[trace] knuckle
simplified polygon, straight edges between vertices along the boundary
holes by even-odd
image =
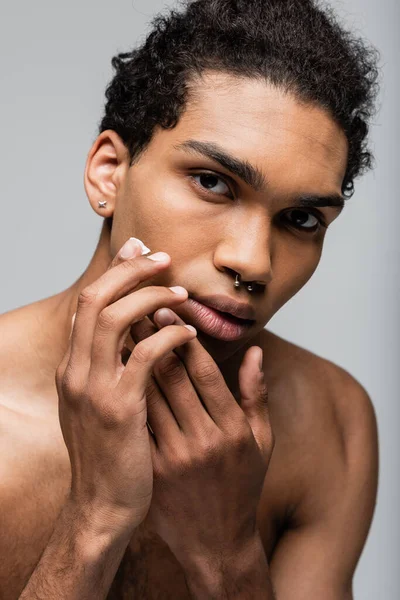
[[[195,457],[195,462],[203,464],[214,464],[221,454],[220,449],[221,445],[221,441],[218,436],[210,433],[199,436],[197,444],[197,460]]]
[[[188,472],[190,472],[193,466],[193,458],[191,454],[187,451],[181,449],[176,455],[171,458],[171,472],[175,475],[181,476]]]
[[[122,428],[127,422],[127,417],[126,412],[121,406],[117,407],[115,405],[111,407],[108,403],[103,403],[97,408],[98,417],[100,420],[102,427],[106,430],[113,430]]]
[[[198,362],[194,371],[193,375],[196,380],[205,384],[211,385],[219,383],[221,375],[219,370],[212,364],[205,362]]]
[[[131,358],[133,357],[134,361],[140,364],[145,364],[149,362],[152,358],[152,351],[149,345],[143,341],[138,343],[135,347],[132,352]]]
[[[235,434],[233,441],[231,445],[236,451],[240,455],[245,451],[249,444],[249,437],[245,433]]]
[[[118,317],[114,309],[108,308],[104,309],[99,313],[97,323],[97,329],[109,332],[108,331],[115,329],[116,325],[118,321]]]
[[[69,364],[68,364],[63,373],[60,370],[57,381],[60,389],[67,400],[73,401],[80,396],[82,391],[78,382],[74,371]]]
[[[99,290],[97,286],[92,284],[84,288],[80,293],[78,297],[78,308],[86,308],[92,306],[98,302],[99,294],[100,294]]]
[[[157,369],[157,373],[169,380],[174,380],[174,382],[180,382],[184,381],[186,373],[181,361],[175,354],[171,353],[163,358],[159,363]]]

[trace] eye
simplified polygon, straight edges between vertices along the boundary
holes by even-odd
[[[223,178],[218,175],[213,173],[204,172],[189,176],[195,181],[197,186],[201,188],[208,193],[220,195],[225,195],[229,194],[232,198],[232,194],[230,188],[226,183]]]
[[[284,217],[288,220],[290,225],[302,231],[310,232],[312,233],[320,229],[320,227],[327,227],[322,216],[318,216],[312,212],[296,209],[295,209],[285,214]],[[288,215],[292,215],[292,217],[288,219]]]

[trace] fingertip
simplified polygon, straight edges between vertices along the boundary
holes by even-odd
[[[129,238],[122,247],[117,255],[119,259],[124,260],[128,260],[134,258],[139,255],[143,254],[143,249],[141,244],[134,238]]]
[[[184,325],[184,327],[197,336],[197,331],[194,326],[188,325]]]
[[[119,250],[110,264],[109,269],[112,268],[125,261],[145,255],[150,253],[152,251],[145,246],[142,241],[132,237],[127,240],[120,250]]]
[[[156,311],[154,315],[154,321],[156,325],[162,328],[169,325],[176,323],[178,324],[178,317],[174,312],[167,308],[161,308]]]

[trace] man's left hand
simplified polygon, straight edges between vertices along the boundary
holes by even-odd
[[[147,421],[154,435],[150,435],[154,480],[153,495],[148,516],[157,534],[166,542],[181,564],[191,563],[195,557],[206,558],[212,562],[229,558],[244,547],[256,534],[256,512],[274,445],[274,438],[269,419],[267,387],[259,367],[259,351],[251,347],[246,353],[239,369],[240,407],[230,391],[218,366],[196,337],[195,338],[159,361],[147,389]],[[131,326],[131,337],[136,344],[158,330],[149,318]],[[164,321],[156,312],[154,320],[159,329],[170,324],[185,324],[171,309],[163,309]]]

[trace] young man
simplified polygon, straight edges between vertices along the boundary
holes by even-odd
[[[86,163],[85,188],[92,207],[104,221],[99,242],[88,269],[73,285],[55,296],[2,315],[1,374],[2,457],[0,590],[3,599],[142,598],[237,598],[293,600],[351,600],[353,575],[371,525],[377,492],[378,462],[377,424],[372,403],[363,387],[345,370],[263,329],[274,314],[306,284],[318,266],[327,229],[338,218],[356,177],[372,164],[365,142],[376,90],[376,53],[339,26],[331,12],[324,12],[309,0],[201,0],[154,22],[154,29],[140,49],[113,59],[116,74],[108,89],[106,112]],[[167,253],[166,263],[148,259],[138,243],[123,244],[132,236],[143,242],[151,254]],[[259,372],[259,349],[263,350],[262,377]],[[195,325],[198,334],[185,328],[183,324]],[[176,293],[169,287],[184,286]]]

